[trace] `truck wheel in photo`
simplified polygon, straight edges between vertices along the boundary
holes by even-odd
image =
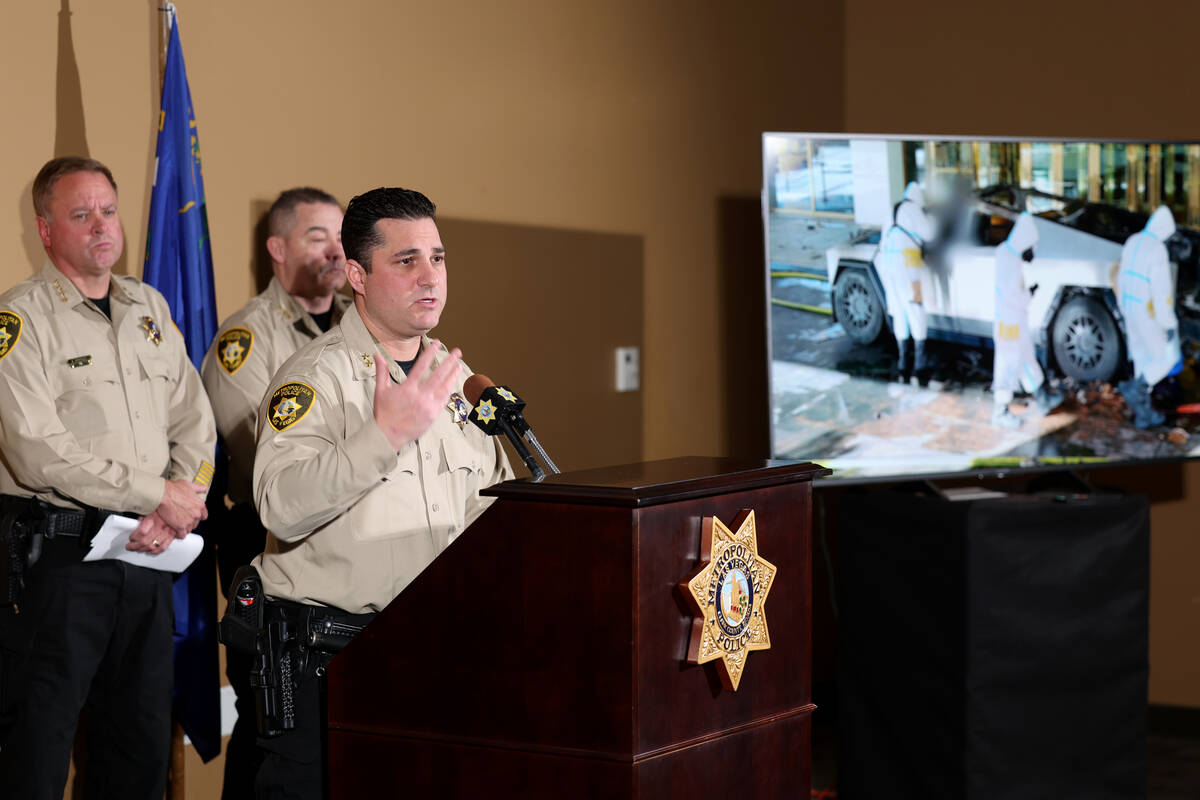
[[[868,344],[875,342],[885,328],[884,316],[885,310],[883,303],[866,272],[860,268],[846,268],[838,275],[833,292],[833,302],[836,318],[851,339],[859,343]]]
[[[1122,362],[1122,346],[1120,330],[1102,299],[1080,293],[1066,301],[1055,316],[1051,329],[1051,338],[1054,357],[1059,370],[1064,376],[1082,382],[1112,380]]]

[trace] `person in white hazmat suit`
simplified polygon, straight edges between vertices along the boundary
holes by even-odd
[[[925,212],[923,191],[917,182],[909,182],[900,202],[896,205],[891,225],[886,228],[882,241],[880,255],[888,309],[893,321],[893,332],[897,342],[899,354],[897,367],[901,381],[907,382],[913,371],[924,384],[928,379],[925,346],[927,335],[927,322],[921,294],[921,279],[925,267],[923,249],[933,236],[935,228],[933,222]],[[910,368],[907,352],[907,339],[913,338],[913,362]]]
[[[994,273],[995,297],[993,330],[994,352],[992,389],[994,401],[993,423],[1007,427],[1017,427],[1022,421],[1011,413],[1009,405],[1018,390],[1033,394],[1040,411],[1044,413],[1056,405],[1059,398],[1051,394],[1046,386],[1044,373],[1037,359],[1028,318],[1031,292],[1024,278],[1025,265],[1033,260],[1039,232],[1030,213],[1022,213],[1017,219],[1007,238],[996,250]]]
[[[1176,228],[1172,212],[1165,206],[1160,206],[1151,216],[1143,230],[1129,237],[1123,246],[1117,284],[1118,301],[1126,324],[1127,352],[1133,364],[1134,378],[1121,383],[1118,388],[1133,412],[1134,427],[1145,428],[1161,424],[1165,416],[1150,405],[1150,390],[1163,379],[1178,372],[1181,365],[1181,352],[1178,334],[1178,321],[1174,306],[1174,286],[1166,240],[1175,233]]]

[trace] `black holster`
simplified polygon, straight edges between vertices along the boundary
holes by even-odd
[[[0,495],[0,601],[6,604],[16,604],[30,569],[42,558],[46,542],[61,537],[74,540],[74,546],[48,557],[48,563],[57,560],[78,561],[88,549],[93,537],[107,517],[119,512],[88,506],[77,508],[63,508],[32,497]]]
[[[30,498],[7,495],[0,495],[0,604],[17,607],[28,571],[40,558],[46,533],[44,529],[45,512],[42,504]]]
[[[294,671],[298,661],[299,640],[294,627],[286,620],[275,620],[265,624],[257,640],[258,646],[250,672],[250,684],[255,694],[257,730],[260,736],[273,737],[295,727],[294,695],[298,676]]]
[[[235,574],[228,591],[229,598],[224,615],[219,624],[219,640],[229,648],[244,655],[254,655],[257,651],[256,641],[263,626],[265,599],[260,576],[253,566],[247,565],[239,568]]]
[[[25,571],[30,565],[30,552],[32,535],[27,526],[22,523],[19,513],[4,507],[0,512],[0,603],[4,606],[14,606],[18,603],[24,584]]]
[[[323,676],[329,661],[349,643],[374,615],[349,615],[337,610],[266,598],[256,568],[247,565],[238,570],[230,588],[230,598],[226,613],[220,624],[220,639],[226,646],[252,657],[249,683],[255,695],[258,734],[269,739],[295,727],[295,690],[304,675]]]
[[[252,657],[249,681],[255,697],[257,730],[260,736],[270,737],[294,728],[293,697],[294,684],[292,672],[294,641],[286,621],[277,620],[267,623],[265,617],[266,601],[260,576],[254,567],[247,565],[238,569],[230,586],[226,611],[219,625],[219,638],[229,649]]]

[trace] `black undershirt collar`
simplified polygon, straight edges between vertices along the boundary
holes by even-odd
[[[111,303],[109,294],[101,298],[88,298],[105,316],[111,320]]]
[[[332,325],[333,305],[327,311],[322,313],[315,313],[309,312],[310,316],[322,332],[327,332]]]

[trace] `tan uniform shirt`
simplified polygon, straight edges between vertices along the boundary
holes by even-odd
[[[300,348],[320,335],[321,331],[308,313],[283,287],[277,278],[272,278],[267,288],[225,321],[214,338],[205,357],[201,372],[229,461],[228,495],[234,503],[252,503],[252,467],[255,450],[255,426],[256,414],[273,376],[282,364]],[[351,300],[338,292],[334,297],[332,322],[336,324]]]
[[[212,413],[199,376],[189,360],[181,334],[172,321],[166,301],[158,291],[132,277],[113,275],[110,290],[111,322],[53,264],[47,263],[39,273],[0,296],[0,493],[37,497],[67,508],[79,503],[141,516],[153,512],[162,501],[165,479],[210,482],[216,434]]]
[[[276,375],[259,411],[259,437],[254,467],[254,497],[261,519],[270,532],[265,552],[254,560],[269,596],[335,607],[352,614],[381,610],[492,502],[478,491],[514,475],[501,446],[465,419],[466,403],[454,408],[454,399],[425,434],[396,453],[373,419],[374,357],[386,358],[352,305],[338,325],[293,356]],[[461,399],[462,383],[471,372],[463,365],[455,391]],[[404,374],[389,358],[392,380],[404,381]]]

